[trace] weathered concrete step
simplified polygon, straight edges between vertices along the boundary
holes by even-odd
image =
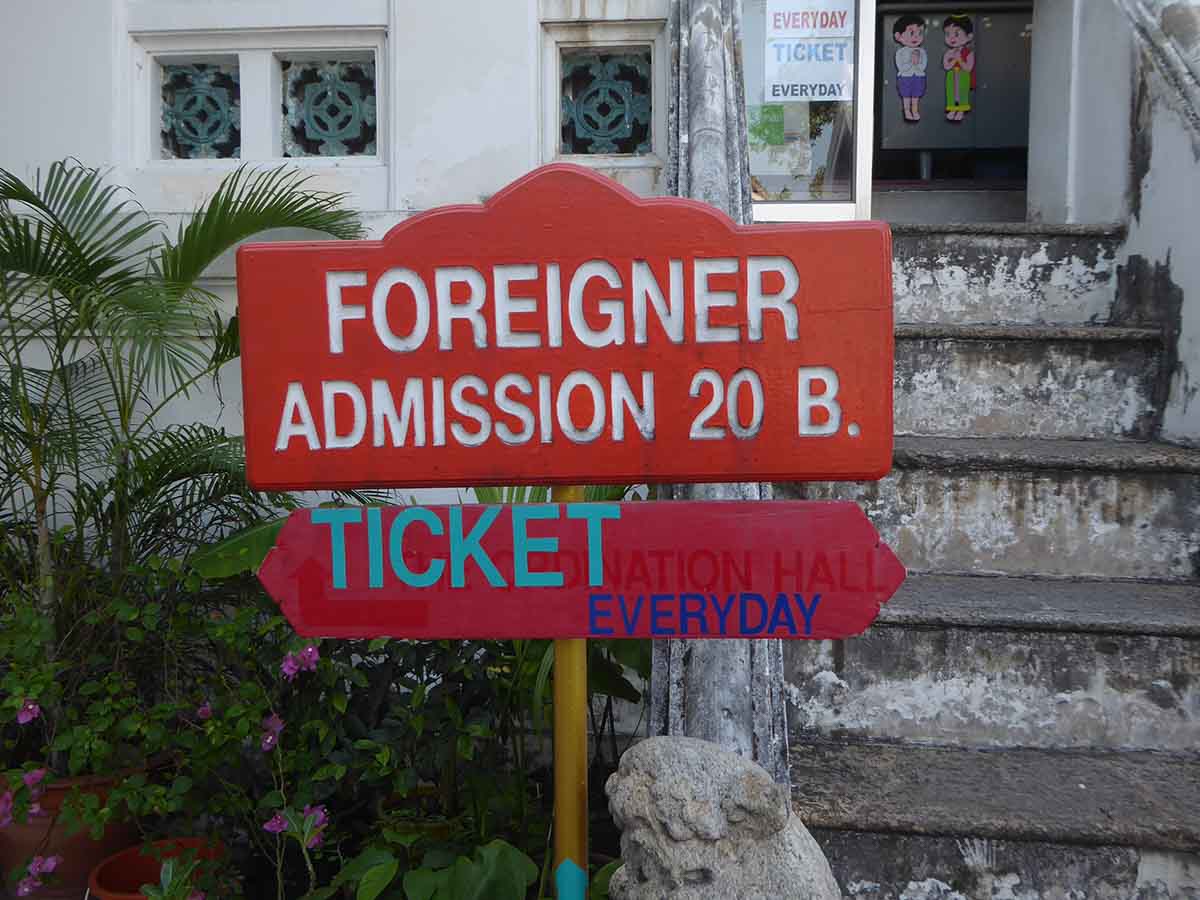
[[[1200,637],[1200,584],[1169,584],[1119,580],[1074,580],[976,576],[912,575],[882,610],[876,625],[975,628],[1065,632]]]
[[[980,839],[975,836],[928,836],[815,828],[811,831],[827,856],[844,897],[854,900],[972,900],[995,897],[1022,900],[1085,898],[1089,900],[1186,900],[1200,895],[1200,856],[1170,851],[1143,850],[1133,847],[1072,845],[1049,843]]]
[[[1113,313],[1116,294],[1116,255],[1124,233],[1113,227],[1069,226],[1049,227],[995,224],[991,225],[893,226],[893,277],[896,321],[957,324],[978,323],[1107,323]]]
[[[1162,333],[1157,329],[1093,326],[901,324],[896,329],[894,408],[897,434],[1073,438],[1104,437],[1149,438],[1156,428],[1161,389]]]
[[[1038,439],[1034,440],[974,438],[951,439],[932,437],[903,437],[895,441],[894,464],[899,468],[941,468],[951,470],[1012,470],[1051,471],[1070,469],[1100,473],[1139,472],[1144,473],[1200,475],[1200,450],[1165,443]]]
[[[1187,637],[1031,631],[967,627],[920,627],[876,624],[860,637],[842,642],[790,642],[783,648],[790,701],[789,726],[798,741],[814,735],[930,741],[961,746],[1194,750],[1200,746],[1200,639]]]
[[[858,502],[910,571],[950,574],[995,574],[1189,581],[1200,577],[1200,450],[1124,441],[1018,440],[1010,439],[897,437],[893,473],[871,484],[777,484],[777,498],[846,499]]]
[[[865,741],[819,739],[790,745],[790,764],[795,809],[806,824],[814,827],[932,835],[972,835],[989,838],[1194,851],[1200,844],[1200,759],[1197,755],[1143,751],[1095,751],[1028,749],[978,749]]]

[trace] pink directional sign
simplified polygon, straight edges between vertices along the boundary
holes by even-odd
[[[514,506],[354,507],[293,512],[258,575],[300,635],[349,638],[467,638],[698,637],[837,638],[858,634],[870,624],[904,579],[906,570],[853,502],[777,502],[748,504],[735,502],[581,503]]]

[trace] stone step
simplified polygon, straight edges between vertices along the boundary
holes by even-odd
[[[1105,226],[1032,226],[1024,224],[988,224],[980,225],[893,225],[893,281],[897,322],[961,324],[1002,323],[1029,324],[1061,323],[1066,324],[1107,323],[1113,317],[1117,287],[1117,251],[1125,236],[1120,228]]]
[[[877,483],[777,484],[774,495],[781,499],[840,499],[857,501],[910,571],[949,574],[984,574],[1190,581],[1200,577],[1200,451],[1162,444],[1121,441],[1032,440],[984,438],[897,437],[893,473]]]
[[[911,576],[866,634],[843,642],[788,642],[783,649],[792,705],[788,723],[800,740],[812,734],[933,741],[968,746],[1098,747],[1190,750],[1200,746],[1200,585],[1169,585],[1119,581],[1076,582],[986,577]]]
[[[966,835],[996,839],[1193,851],[1200,842],[1200,755],[1144,751],[1063,750],[1031,748],[977,749],[876,741],[815,739],[791,744],[789,754],[794,807],[807,826],[820,828],[928,835]]]
[[[896,433],[955,436],[1070,437],[1105,437],[1150,438],[1159,423],[1155,411],[1161,407],[1159,374],[1162,357],[1162,332],[1152,328],[1094,326],[901,324],[896,329],[894,410]]]
[[[813,828],[812,833],[825,854],[847,900],[949,900],[1064,898],[1087,898],[1091,900],[1172,900],[1200,896],[1200,855],[1116,846],[1085,846],[1039,842],[981,839],[974,835],[934,836]]]
[[[1200,583],[1174,584],[1120,580],[1075,580],[977,576],[911,575],[894,597],[884,606],[876,623],[883,626],[950,627],[996,630],[1106,634],[1174,636],[1200,638]]]

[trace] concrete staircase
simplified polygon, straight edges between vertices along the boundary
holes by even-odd
[[[931,898],[1200,898],[1200,699],[1200,452],[1156,442],[1171,368],[1178,307],[1118,260],[1121,232],[1097,228],[994,225],[895,227],[897,447],[893,474],[876,485],[776,485],[777,497],[851,499],[859,502],[913,574],[866,636],[845,641],[787,644],[792,770],[796,808],[824,846],[847,897],[892,900]]]

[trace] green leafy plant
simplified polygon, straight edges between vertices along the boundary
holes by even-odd
[[[159,885],[143,884],[140,888],[141,893],[149,900],[188,900],[197,894],[193,886],[193,878],[200,863],[194,859],[188,861],[169,859],[162,862]]]
[[[477,849],[472,857],[460,856],[445,865],[434,864],[411,870],[404,875],[403,884],[407,900],[523,900],[529,887],[538,879],[539,867],[525,854],[503,841],[495,840]]]
[[[101,830],[122,803],[129,810],[165,814],[179,809],[186,790],[172,769],[171,752],[197,631],[175,627],[189,621],[187,607],[200,579],[175,561],[292,503],[286,496],[258,494],[246,486],[241,441],[210,425],[166,423],[171,405],[214,378],[237,351],[236,319],[222,316],[219,300],[199,283],[210,263],[242,239],[269,228],[314,228],[343,239],[362,235],[362,226],[338,195],[313,192],[293,171],[237,169],[173,236],[100,171],[68,160],[54,164],[32,184],[0,168],[0,730],[0,767],[7,767],[8,803],[19,817],[36,811],[37,798],[17,779],[48,769],[45,784],[60,775],[143,773],[124,778],[107,799],[74,797],[75,820]],[[166,783],[154,759],[166,753]]]

